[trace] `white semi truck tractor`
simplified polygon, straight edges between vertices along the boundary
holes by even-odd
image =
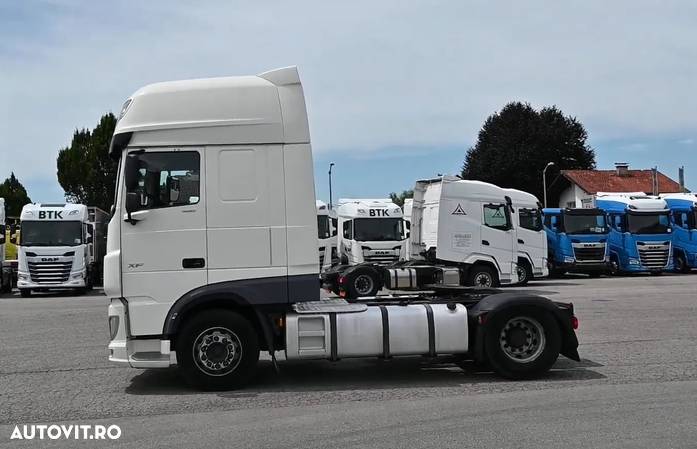
[[[136,368],[164,368],[177,365],[187,380],[200,388],[221,389],[238,388],[254,378],[260,351],[268,351],[272,358],[284,351],[286,359],[341,359],[357,357],[449,357],[453,361],[472,359],[488,363],[500,375],[515,379],[535,377],[547,371],[561,354],[579,361],[573,306],[530,294],[470,292],[345,300],[340,298],[320,299],[317,256],[317,225],[312,155],[304,95],[296,68],[292,67],[250,76],[157,83],[138,90],[123,106],[111,143],[110,155],[120,163],[114,212],[108,231],[108,251],[105,261],[105,291],[110,300],[108,311],[110,334],[109,361]]]
[[[543,226],[542,209],[541,204],[534,194],[516,189],[503,189],[513,202],[513,211],[512,215],[518,246],[518,257],[517,264],[519,285],[524,285],[534,278],[548,277],[549,271],[547,260],[548,253],[547,236]]]
[[[60,290],[69,289],[83,291],[89,290],[99,279],[102,269],[102,261],[106,247],[105,230],[109,215],[99,209],[79,204],[28,204],[23,207],[20,218],[21,230],[18,245],[18,273],[17,286],[22,296],[27,298],[34,291]]]
[[[6,250],[6,221],[5,200],[0,197],[0,293],[9,293],[12,289],[12,271],[10,266],[5,264]]]
[[[518,247],[511,215],[512,205],[511,200],[502,189],[492,184],[476,181],[467,181],[451,175],[437,178],[417,181],[414,189],[409,236],[409,260],[393,260],[391,264],[378,265],[369,261],[337,266],[321,274],[324,287],[342,296],[350,298],[375,295],[378,289],[384,287],[394,290],[418,290],[453,287],[472,286],[488,288],[514,284],[518,282],[517,259]]]

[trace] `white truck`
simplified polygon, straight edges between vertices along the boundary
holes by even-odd
[[[28,204],[23,207],[20,218],[21,231],[18,243],[18,272],[17,285],[22,297],[29,297],[33,291],[43,291],[57,289],[89,290],[99,280],[102,270],[102,260],[106,249],[105,230],[109,214],[98,209],[79,204]]]
[[[295,67],[249,76],[158,83],[138,90],[124,105],[111,142],[110,153],[119,163],[115,212],[109,224],[105,276],[110,334],[109,361],[136,368],[162,368],[177,365],[187,380],[198,387],[216,389],[239,387],[253,377],[261,349],[268,351],[274,361],[276,353],[284,350],[286,359],[339,359],[355,357],[450,356],[454,362],[467,358],[489,363],[495,371],[508,378],[529,378],[548,371],[560,353],[579,361],[573,306],[533,295],[469,293],[450,295],[406,295],[389,299],[373,298],[351,302],[341,299],[320,299],[316,242],[317,227],[312,154],[303,90]]]
[[[318,247],[320,271],[324,270],[331,266],[333,262],[338,258],[337,253],[337,242],[336,221],[335,214],[328,207],[326,203],[320,200],[316,200],[318,235]]]
[[[503,189],[513,202],[513,220],[518,246],[518,285],[526,285],[531,279],[549,276],[549,270],[547,261],[548,251],[546,233],[543,226],[541,202],[532,194],[519,189]]]
[[[10,267],[5,265],[6,247],[5,249],[6,241],[6,221],[5,200],[0,197],[0,293],[9,293],[12,289],[12,272]]]

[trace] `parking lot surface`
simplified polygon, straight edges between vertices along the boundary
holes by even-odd
[[[256,381],[244,390],[212,393],[190,390],[173,370],[136,370],[112,366],[106,359],[108,332],[105,296],[39,296],[23,299],[16,294],[0,297],[0,447],[195,447],[382,447],[647,447],[695,447],[697,436],[697,274],[589,279],[582,276],[532,282],[525,290],[575,304],[579,325],[581,364],[561,357],[552,372],[543,379],[524,382],[504,381],[494,374],[421,359],[280,362],[280,374],[276,374],[268,358],[262,360]],[[20,442],[9,439],[14,425],[32,423],[119,424],[123,434],[118,441],[86,442],[70,440]]]

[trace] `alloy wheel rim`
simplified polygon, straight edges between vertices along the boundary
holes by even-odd
[[[544,330],[541,324],[535,318],[524,316],[519,316],[511,319],[505,324],[500,333],[499,338],[500,346],[504,354],[510,359],[518,363],[529,363],[539,358],[545,348],[546,342]]]
[[[210,376],[223,376],[232,372],[238,367],[242,357],[242,345],[238,335],[226,328],[222,327],[213,327],[200,332],[194,342],[193,349],[193,357],[198,369]]]

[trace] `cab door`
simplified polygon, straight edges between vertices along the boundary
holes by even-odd
[[[493,257],[501,273],[501,283],[506,283],[517,282],[517,275],[513,267],[513,262],[517,260],[517,250],[516,235],[512,226],[510,213],[507,204],[503,203],[482,203],[482,209],[483,225],[481,231],[481,244],[482,252]]]
[[[126,193],[122,210],[126,210],[127,195],[136,201],[136,205],[131,204],[131,213],[122,215],[121,240],[122,290],[130,309],[130,329],[132,335],[154,335],[162,333],[163,321],[172,303],[189,291],[207,284],[207,272],[205,196],[202,167],[205,161],[205,155],[202,149],[158,149],[128,153],[137,165],[136,180],[131,187],[124,187]]]

